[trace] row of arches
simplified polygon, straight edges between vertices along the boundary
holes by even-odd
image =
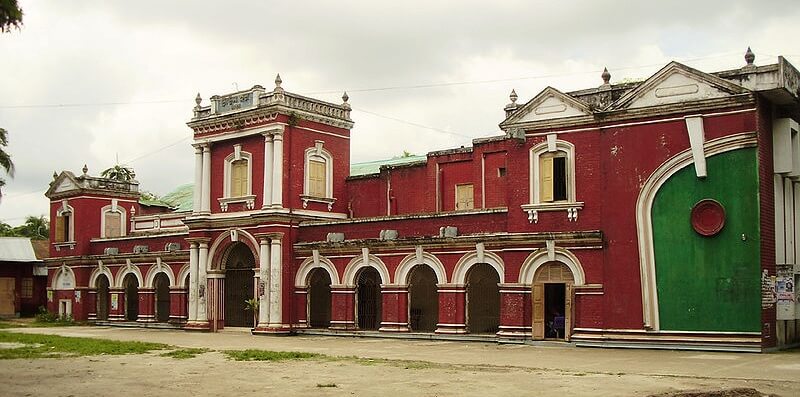
[[[471,333],[497,333],[500,323],[500,276],[491,265],[483,263],[472,266],[466,276],[467,315],[466,320],[467,331]],[[413,266],[408,275],[408,327],[415,332],[435,332],[439,321],[439,293],[437,283],[437,276],[433,268],[424,264]],[[372,267],[363,267],[358,271],[354,288],[355,300],[355,324],[359,330],[377,330],[381,328],[382,312],[382,299],[381,280],[378,270]],[[307,283],[308,315],[307,324],[313,328],[327,328],[331,326],[331,274],[323,268],[315,268],[309,274]]]
[[[168,322],[170,318],[171,307],[170,288],[170,279],[166,272],[159,272],[153,276],[153,317],[156,322]],[[127,321],[138,321],[140,314],[140,290],[141,286],[135,274],[129,273],[123,277],[121,282],[122,294],[122,317]],[[101,321],[108,321],[111,314],[112,308],[111,282],[107,275],[100,273],[94,281],[95,305],[96,320]],[[184,285],[188,294],[189,279],[187,274]]]

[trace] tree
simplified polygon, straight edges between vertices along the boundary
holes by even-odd
[[[0,32],[8,32],[13,28],[19,29],[22,24],[23,13],[16,0],[0,0]]]
[[[105,170],[101,172],[101,177],[114,180],[127,182],[131,181],[135,179],[135,174],[134,170],[130,167],[124,166],[118,164],[114,166]]]
[[[8,144],[8,139],[7,132],[4,128],[0,128],[0,166],[5,170],[7,174],[13,178],[15,169],[14,165],[11,159],[11,155],[5,151],[5,148]],[[4,178],[0,177],[0,197],[2,197],[2,187],[5,186],[6,182]]]
[[[28,216],[23,224],[13,229],[13,230],[17,236],[26,237],[33,239],[47,239],[49,235],[49,220],[43,216]]]

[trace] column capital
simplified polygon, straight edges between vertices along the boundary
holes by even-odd
[[[197,143],[193,143],[192,146],[195,150],[195,154],[202,154],[203,150],[202,144]]]
[[[273,139],[273,133],[270,131],[266,131],[261,134],[264,136],[265,142],[271,142]]]
[[[205,152],[210,151],[212,144],[212,142],[210,141],[205,141],[203,142],[198,144],[203,150]]]
[[[192,245],[198,245],[202,243],[208,244],[209,243],[211,239],[207,237],[189,237],[184,239],[188,242]]]

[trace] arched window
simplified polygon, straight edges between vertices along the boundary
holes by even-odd
[[[54,237],[55,243],[68,243],[74,241],[74,211],[72,207],[68,205],[66,201],[62,201],[62,206],[57,210],[54,225]]]
[[[244,209],[253,209],[255,204],[255,197],[252,193],[252,154],[248,152],[243,151],[240,143],[233,146],[234,151],[225,158],[224,163],[224,186],[223,197],[218,198],[220,205],[222,211],[228,211],[229,204],[240,203],[244,203]]]
[[[529,203],[521,206],[528,214],[529,222],[538,222],[538,213],[542,211],[554,211],[565,210],[569,221],[577,221],[578,210],[584,205],[576,200],[575,149],[573,144],[565,141],[557,140],[555,134],[547,135],[547,140],[530,148]]]
[[[252,155],[241,150],[241,145],[238,144],[234,146],[234,152],[229,155],[225,158],[225,197],[230,198],[236,198],[252,195],[251,183],[252,165]]]
[[[329,152],[323,148],[324,141],[317,140],[314,147],[306,149],[305,153],[304,170],[304,187],[303,194],[301,198],[305,208],[309,201],[327,203],[330,210],[335,201],[333,189],[333,158]]]
[[[101,237],[106,238],[121,237],[126,235],[126,214],[123,208],[118,205],[116,200],[112,200],[112,204],[104,207],[101,210]]]

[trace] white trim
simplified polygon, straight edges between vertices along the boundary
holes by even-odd
[[[241,241],[243,237],[252,243],[252,247],[248,246],[252,253],[256,264],[259,264],[259,250],[260,244],[256,238],[250,233],[243,229],[237,228],[230,229],[222,229],[228,232],[222,232],[214,241],[210,246],[208,250],[206,265],[206,272],[212,270],[212,262],[218,248],[226,239],[230,239],[232,243],[230,230],[236,230],[237,232],[238,240]],[[223,269],[224,263],[220,263],[219,271]],[[253,250],[255,248],[255,253]]]
[[[68,266],[62,265],[57,272],[56,272],[51,285],[51,290],[71,290],[76,289],[77,285],[76,284],[76,278],[73,270]],[[71,280],[73,287],[64,289],[58,288],[59,280],[63,272],[66,275],[71,278]]]
[[[554,259],[549,258],[548,249],[540,249],[532,253],[524,260],[519,273],[518,283],[528,286],[533,284],[535,275],[539,268],[549,262],[558,262],[562,263],[568,267],[572,273],[575,287],[585,285],[585,274],[582,266],[578,258],[568,250],[560,247],[554,247]]]
[[[184,287],[188,289],[191,285],[184,285],[183,283],[186,279],[186,277],[190,275],[191,267],[189,263],[185,263],[180,269],[178,273],[178,275],[175,281],[177,287]]]
[[[652,223],[652,205],[658,190],[671,176],[692,163],[692,149],[686,149],[661,164],[648,178],[641,190],[637,200],[636,209],[636,216],[643,310],[643,320],[645,328],[659,331],[659,322],[658,303]],[[710,157],[717,154],[744,148],[757,146],[756,132],[745,132],[708,141],[704,146],[705,156]]]
[[[295,288],[307,288],[308,277],[312,270],[319,268],[326,270],[329,274],[331,279],[331,286],[339,285],[340,283],[338,274],[335,267],[331,261],[323,256],[320,255],[316,262],[313,257],[306,259],[300,266],[297,271],[295,279]]]
[[[114,278],[110,270],[107,266],[99,266],[95,267],[90,276],[89,281],[89,285],[88,283],[89,288],[97,288],[96,282],[100,275],[105,275],[109,283],[109,288],[112,288],[114,285]]]
[[[625,127],[644,125],[665,123],[684,120],[684,116],[679,117],[669,118],[636,122],[615,124],[598,127],[591,127],[566,130],[561,130],[555,131],[559,134],[596,131],[607,129]],[[756,108],[752,108],[748,109],[744,109],[724,112],[708,113],[695,114],[696,116],[709,117],[721,116],[742,113],[753,112],[757,110]],[[552,133],[548,131],[548,132],[525,133],[525,137],[545,136]]]
[[[363,255],[357,256],[352,259],[345,268],[342,281],[349,286],[354,286],[356,283],[356,276],[361,269],[369,267],[375,268],[381,276],[381,284],[390,284],[390,275],[387,267],[383,261],[374,255],[368,254],[368,262],[365,264]]]
[[[307,148],[304,153],[304,176],[303,195],[312,198],[334,198],[333,191],[333,157],[330,152],[323,148],[324,142],[325,141],[317,140],[314,147]],[[309,179],[310,175],[309,170],[309,164],[311,160],[317,161],[323,163],[325,167],[325,175],[326,179],[325,184],[325,197],[311,196],[309,192]]]
[[[69,236],[64,236],[64,241],[54,241],[53,244],[61,245],[71,243],[74,245],[75,241],[74,227],[75,219],[75,212],[73,207],[69,205],[67,199],[62,199],[60,208],[56,212],[56,216],[63,216],[63,214],[68,213],[69,215]]]
[[[529,158],[530,163],[529,174],[530,181],[529,186],[529,203],[536,205],[554,203],[576,203],[575,164],[575,147],[572,143],[561,140],[557,140],[553,143],[549,137],[548,140],[531,147]],[[566,200],[547,202],[541,202],[539,195],[539,157],[545,153],[562,152],[566,155],[566,196]],[[554,143],[555,150],[549,150]]]
[[[446,271],[444,266],[438,258],[432,254],[427,252],[422,252],[421,256],[421,260],[418,260],[418,255],[415,253],[410,254],[403,258],[396,268],[394,281],[395,285],[408,285],[408,276],[415,265],[427,265],[433,270],[437,278],[437,284],[444,284],[447,282]]]
[[[138,265],[133,265],[129,262],[127,266],[123,266],[119,268],[115,282],[115,288],[124,288],[123,282],[126,275],[129,274],[134,274],[137,279],[138,284],[138,288],[142,288],[144,286],[143,277],[139,268]]]
[[[154,279],[158,273],[164,273],[168,276],[169,282],[169,287],[176,287],[176,279],[174,274],[171,268],[168,264],[161,262],[159,257],[157,262],[149,267],[148,271],[145,277],[145,288],[153,288]]]
[[[123,206],[114,205],[116,200],[110,205],[108,205],[101,208],[101,223],[100,221],[101,229],[100,231],[101,233],[100,239],[110,238],[114,238],[125,237],[127,234],[127,214]],[[105,220],[106,213],[117,213],[121,214],[120,221],[121,219],[120,236],[108,237],[106,235],[106,218]]]
[[[235,144],[232,153],[225,157],[224,162],[224,188],[223,192],[224,196],[219,200],[226,200],[234,198],[243,198],[248,196],[252,196],[253,155],[251,153],[241,150],[241,144]],[[231,168],[233,161],[244,160],[247,162],[247,189],[245,195],[233,197],[231,194],[231,180],[232,175]]]
[[[472,266],[481,263],[487,264],[493,267],[497,273],[501,283],[505,282],[504,264],[502,258],[493,252],[487,251],[480,252],[476,250],[463,255],[456,264],[453,272],[451,284],[464,285],[466,284],[467,274]]]

